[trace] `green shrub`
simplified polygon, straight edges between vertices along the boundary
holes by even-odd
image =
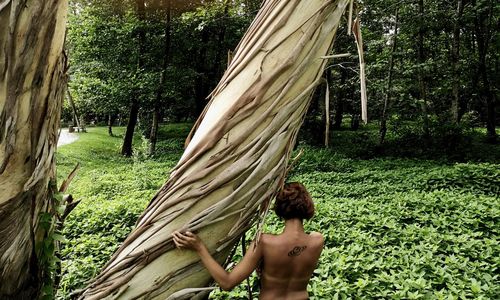
[[[316,216],[305,225],[307,231],[320,231],[325,237],[325,248],[309,285],[310,299],[352,299],[359,298],[388,299],[497,299],[500,295],[498,268],[500,253],[498,244],[500,207],[499,194],[499,163],[454,163],[443,159],[431,160],[386,157],[358,160],[362,149],[350,143],[348,137],[358,133],[345,132],[343,149],[351,147],[355,150],[330,149],[326,150],[303,145],[304,154],[291,172],[289,180],[303,182],[310,191],[316,204]],[[108,137],[105,128],[91,128],[88,134],[81,134],[79,142],[61,147],[57,155],[59,177],[67,174],[77,160],[82,163],[82,168],[70,188],[70,192],[82,202],[68,218],[64,231],[67,240],[62,249],[63,276],[58,299],[68,299],[70,293],[85,286],[85,282],[97,274],[133,227],[137,218],[156,191],[167,178],[170,170],[180,157],[189,125],[162,126],[157,156],[126,159],[118,155],[121,139]],[[211,294],[211,299],[247,299],[246,281],[229,293],[217,290]],[[271,213],[267,219],[265,232],[279,233],[284,225]],[[257,279],[254,274],[249,280],[255,296],[258,292]],[[232,260],[241,260],[241,245]],[[248,241],[253,238],[255,229],[251,229],[246,236]]]

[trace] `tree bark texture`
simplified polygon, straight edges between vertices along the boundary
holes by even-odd
[[[0,237],[0,299],[36,299],[40,294],[41,283],[47,274],[39,259],[46,232],[41,226],[39,214],[51,211],[55,182],[55,158],[61,107],[64,97],[67,79],[66,72],[66,58],[63,52],[66,22],[67,1],[49,0],[8,0],[0,2]]]
[[[326,60],[319,58],[330,52],[336,31],[349,0],[267,0],[237,47],[234,57],[219,84],[211,94],[211,100],[196,123],[188,140],[185,151],[166,184],[154,196],[146,210],[139,219],[136,227],[100,273],[81,295],[81,299],[200,299],[214,288],[204,288],[212,281],[195,252],[176,250],[170,234],[176,230],[196,232],[206,243],[209,250],[220,263],[224,262],[241,235],[254,223],[263,219],[268,210],[270,201],[283,183],[288,161],[300,126],[307,110],[314,88],[321,82]]]

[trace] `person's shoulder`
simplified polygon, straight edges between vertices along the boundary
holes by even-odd
[[[312,232],[308,235],[316,241],[320,243],[324,243],[324,237],[321,233],[317,232]]]
[[[260,237],[260,242],[262,242],[262,244],[267,245],[272,244],[277,242],[277,239],[278,235],[267,233],[262,233]]]
[[[275,239],[277,236],[278,235],[267,233],[262,233],[260,239],[263,240],[267,241]]]

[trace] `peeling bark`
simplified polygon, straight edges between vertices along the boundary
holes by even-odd
[[[36,299],[40,293],[40,285],[46,274],[38,259],[45,232],[40,226],[39,215],[52,209],[53,188],[55,180],[55,153],[57,142],[60,112],[66,85],[66,58],[63,54],[63,46],[65,33],[67,2],[54,0],[13,0],[0,3],[0,237],[0,299]]]
[[[136,227],[100,273],[82,293],[79,299],[188,299],[200,299],[210,292],[212,288],[204,288],[212,280],[195,253],[175,249],[171,236],[173,230],[189,230],[197,233],[207,244],[209,250],[219,262],[224,262],[241,235],[255,222],[263,219],[268,210],[270,201],[284,180],[288,161],[300,126],[307,111],[313,90],[320,83],[326,62],[322,57],[330,52],[336,31],[349,0],[267,0],[238,46],[233,59],[219,84],[212,93],[210,102],[201,115],[187,141],[187,148],[166,184],[158,191],[139,220]]]

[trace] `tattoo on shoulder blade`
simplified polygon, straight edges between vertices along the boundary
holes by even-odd
[[[288,252],[288,256],[298,256],[308,247],[306,246],[295,246],[292,250]]]

